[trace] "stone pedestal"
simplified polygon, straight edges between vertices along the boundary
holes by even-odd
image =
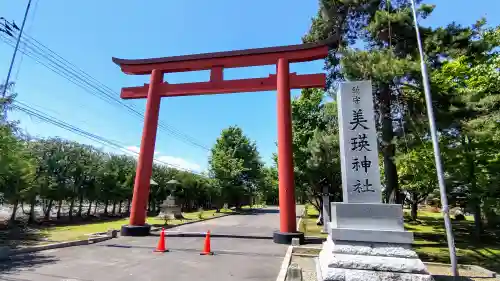
[[[159,217],[163,217],[162,218],[166,216],[167,218],[172,220],[177,219],[183,219],[183,217],[181,209],[176,203],[176,199],[173,195],[169,195],[165,201],[160,205],[160,212]]]
[[[328,230],[329,236],[335,241],[383,242],[388,243],[411,244],[413,241],[413,233],[404,230],[404,224],[402,206],[397,204],[365,203],[331,203],[331,221]]]
[[[331,221],[329,225],[329,235],[319,256],[317,269],[320,280],[327,281],[339,280],[344,281],[364,280],[377,281],[387,280],[428,281],[433,279],[416,253],[410,248],[413,241],[413,233],[404,230],[403,219],[403,213],[401,205],[395,204],[348,203],[331,203]]]

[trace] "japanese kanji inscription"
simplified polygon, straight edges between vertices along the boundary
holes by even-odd
[[[347,203],[381,203],[381,194],[380,171],[378,159],[377,136],[374,118],[374,114],[372,88],[370,81],[358,81],[341,83],[337,97],[339,115],[342,176],[343,197],[343,201]]]

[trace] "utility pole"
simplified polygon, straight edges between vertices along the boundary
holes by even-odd
[[[8,87],[11,74],[15,60],[16,56],[19,46],[20,40],[22,35],[26,20],[28,15],[32,0],[29,0],[27,5],[22,23],[17,39],[17,41],[14,50],[9,68],[2,93],[2,99],[4,99],[6,95],[7,87]],[[6,106],[4,103],[3,108],[4,120],[7,120]],[[7,23],[5,19],[5,23],[7,26]]]
[[[451,265],[451,269],[453,276],[457,277],[459,275],[457,267],[457,263],[454,239],[452,229],[446,192],[446,189],[443,170],[438,138],[434,114],[432,106],[432,97],[430,91],[430,87],[426,63],[425,62],[425,56],[421,40],[416,10],[416,6],[414,0],[410,0],[412,7],[417,40],[421,61],[421,67],[426,104],[432,142],[434,150],[435,162],[440,192],[442,211],[443,212],[449,250]]]

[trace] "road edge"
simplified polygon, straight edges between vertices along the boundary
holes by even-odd
[[[293,246],[291,244],[288,248],[283,260],[280,270],[276,279],[276,281],[285,281],[286,279],[287,271],[290,264],[293,250]]]

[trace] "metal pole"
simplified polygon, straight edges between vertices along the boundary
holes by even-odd
[[[459,276],[457,268],[457,264],[454,240],[448,206],[444,176],[437,133],[434,115],[432,105],[432,100],[427,70],[424,53],[420,36],[416,8],[414,0],[410,0],[412,7],[418,45],[421,61],[421,67],[426,103],[428,117],[432,141],[434,150],[435,162],[436,167],[441,199],[442,209],[446,231],[452,272],[453,276]]]
[[[2,98],[5,98],[8,85],[15,60],[16,56],[19,46],[20,41],[23,31],[28,14],[31,4],[32,0],[29,0],[26,8],[22,24],[18,35],[16,44],[14,50],[6,79],[2,93]],[[4,103],[3,108],[4,117],[5,121],[7,119],[6,112],[6,106]]]

